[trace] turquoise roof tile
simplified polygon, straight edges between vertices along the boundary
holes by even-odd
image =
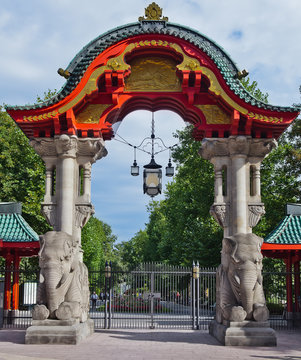
[[[265,243],[280,244],[290,245],[293,244],[301,244],[301,215],[295,215],[291,214],[286,216],[278,225],[264,240]]]
[[[39,236],[29,225],[20,214],[14,213],[5,214],[1,213],[0,216],[0,239],[6,242],[28,242],[39,241]]]

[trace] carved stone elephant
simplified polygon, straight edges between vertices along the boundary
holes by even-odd
[[[266,305],[262,284],[262,260],[261,247],[263,239],[253,234],[238,234],[223,239],[222,261],[217,273],[217,292],[216,315],[216,320],[221,323],[225,320],[234,321],[252,320],[259,321],[266,321],[270,315]]]
[[[39,261],[40,269],[40,281],[38,290],[37,303],[33,310],[33,319],[43,320],[48,318],[65,320],[75,318],[83,322],[87,320],[89,308],[89,293],[88,272],[86,266],[79,261],[78,253],[79,249],[78,244],[74,242],[71,236],[63,232],[50,231],[40,237],[40,244]]]

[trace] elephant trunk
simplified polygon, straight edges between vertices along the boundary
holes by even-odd
[[[54,311],[58,309],[59,304],[63,301],[62,296],[60,289],[60,284],[62,277],[60,270],[56,264],[55,268],[54,266],[47,266],[47,268],[44,268],[43,271],[45,279],[45,285],[47,297],[47,306],[50,312],[50,317],[53,318],[55,317]]]
[[[258,277],[256,265],[250,262],[244,264],[244,269],[242,269],[239,275],[240,281],[240,290],[241,302],[244,309],[247,313],[246,319],[251,320],[253,316],[253,312],[254,298],[255,288],[257,281]]]

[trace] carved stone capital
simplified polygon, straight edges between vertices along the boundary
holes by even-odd
[[[229,152],[230,156],[238,156],[238,155],[242,156],[246,156],[249,154],[249,150],[251,145],[252,139],[249,138],[245,136],[235,136],[231,137],[230,136],[228,143],[229,148]]]
[[[77,204],[75,207],[75,226],[80,227],[82,228],[88,221],[89,219],[95,212],[94,208],[92,204]]]
[[[265,213],[265,208],[263,203],[258,203],[260,204],[250,204],[248,205],[249,215],[249,227],[253,228],[254,227],[257,225],[261,218]]]
[[[54,157],[57,155],[56,151],[56,147],[53,138],[35,138],[30,141],[30,144],[34,149],[42,158],[47,157]]]
[[[55,141],[56,149],[58,155],[61,156],[66,157],[70,157],[75,158],[77,153],[78,147],[78,139],[76,135],[69,136],[65,134],[64,134],[54,139],[56,140]]]
[[[213,139],[205,138],[202,142],[202,146],[200,150],[199,151],[200,156],[206,160],[210,160],[214,157],[221,156],[227,156],[229,155],[228,144],[228,139]]]
[[[228,226],[229,226],[229,216],[228,205],[225,203],[215,203],[211,206],[210,211],[210,213],[221,227],[224,228]]]
[[[250,157],[254,157],[263,158],[268,154],[275,148],[277,147],[277,141],[274,139],[252,139],[252,145],[250,149],[250,153],[249,155]]]
[[[102,138],[92,139],[86,138],[84,139],[79,139],[78,144],[78,156],[83,157],[87,157],[91,158],[91,163],[93,163],[97,160],[98,160],[107,155],[107,151],[104,144],[104,140]]]
[[[202,146],[199,152],[200,156],[205,159],[210,160],[215,157],[230,157],[237,156],[256,157],[262,159],[273,149],[278,145],[275,139],[254,139],[250,137],[244,136],[232,136],[228,138],[205,138],[202,142]]]
[[[42,212],[46,219],[49,224],[50,225],[54,227],[55,227],[56,223],[56,211],[57,207],[56,204],[52,204],[42,203],[41,206]]]

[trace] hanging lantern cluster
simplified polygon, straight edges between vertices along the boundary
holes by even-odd
[[[133,164],[131,167],[131,176],[139,176],[139,166],[137,165],[136,154],[136,149],[146,152],[151,155],[151,159],[149,164],[142,166],[144,167],[143,176],[143,189],[144,193],[152,197],[162,193],[162,166],[155,162],[155,155],[162,151],[169,150],[169,159],[168,164],[165,169],[165,175],[168,177],[172,177],[174,174],[174,167],[172,166],[170,154],[172,148],[166,146],[161,138],[156,138],[154,132],[154,113],[152,113],[152,130],[150,138],[148,137],[142,140],[141,144],[138,146],[133,146],[134,150],[134,159]],[[151,152],[145,150],[145,143],[150,140]],[[155,145],[158,144],[159,141],[161,150],[156,152],[154,150]],[[127,143],[128,145],[132,146],[131,144]]]

